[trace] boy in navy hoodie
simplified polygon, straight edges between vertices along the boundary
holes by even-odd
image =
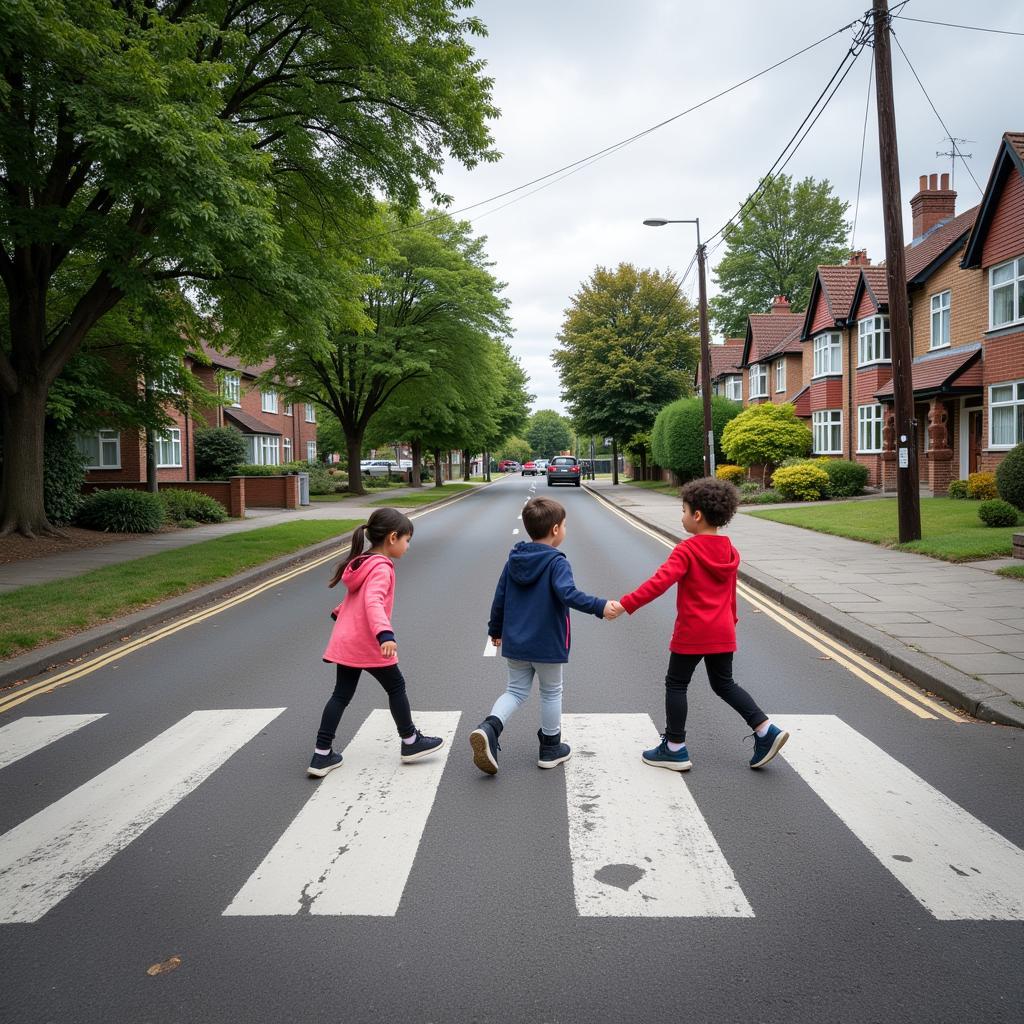
[[[508,676],[507,689],[496,701],[489,716],[469,735],[475,765],[489,775],[497,772],[498,739],[510,715],[529,697],[534,675],[538,677],[541,705],[540,749],[537,763],[540,768],[553,768],[571,757],[571,747],[561,741],[562,666],[568,661],[570,646],[569,608],[611,619],[618,613],[617,603],[586,595],[576,588],[569,562],[558,548],[566,538],[565,509],[559,502],[539,496],[530,500],[523,508],[522,520],[531,542],[518,542],[511,551],[498,583],[491,608],[488,632],[492,642],[507,660]]]

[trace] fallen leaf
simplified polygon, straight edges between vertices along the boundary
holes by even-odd
[[[181,956],[175,955],[161,962],[151,965],[147,970],[147,975],[154,976],[174,970],[181,965],[182,961]]]

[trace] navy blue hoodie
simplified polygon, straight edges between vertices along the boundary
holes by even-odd
[[[533,542],[518,542],[511,551],[496,588],[488,626],[488,636],[502,639],[501,654],[509,659],[546,663],[564,663],[568,661],[570,641],[569,607],[603,617],[606,601],[583,593],[576,588],[567,557],[554,546]]]

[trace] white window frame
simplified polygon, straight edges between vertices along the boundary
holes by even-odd
[[[230,403],[231,407],[237,408],[241,407],[241,378],[239,374],[225,374],[222,378],[222,392],[224,399]]]
[[[282,441],[282,464],[286,464],[293,461],[292,452],[292,441],[291,437],[284,437]]]
[[[1024,378],[990,385],[988,389],[989,415],[988,448],[995,450],[1008,450],[1024,440]],[[1011,428],[1015,434],[1013,440],[998,442],[995,439],[996,418],[1002,419],[1001,413],[1009,411]],[[1006,388],[1010,393],[1007,399],[996,399],[995,394]]]
[[[182,468],[181,432],[180,428],[169,428],[166,432],[155,436],[154,441],[156,448],[157,468]]]
[[[786,389],[786,363],[785,359],[781,359],[775,365],[775,389],[776,393],[784,393]]]
[[[272,391],[265,392],[261,390],[261,411],[264,413],[276,414],[278,411],[278,396],[276,392]]]
[[[260,456],[260,465],[280,465],[280,439],[277,435],[261,434],[256,436],[258,437],[258,448]]]
[[[736,401],[742,401],[742,375],[728,375],[725,381],[725,396],[730,399]]]
[[[768,375],[767,366],[761,362],[750,366],[748,372],[749,394],[749,399],[768,397]]]
[[[90,461],[84,468],[88,470],[121,470],[120,431],[103,429],[77,435],[76,440],[76,446],[83,457]],[[84,443],[94,437],[96,441],[96,455],[98,463],[91,462],[91,453],[84,450]],[[113,445],[115,461],[104,462],[104,448],[108,449]]]
[[[316,441],[306,441],[306,461],[310,464],[314,464],[317,462]]]
[[[891,345],[889,316],[879,314],[861,319],[858,323],[858,367],[891,362]]]
[[[838,332],[824,332],[815,336],[813,340],[813,377],[833,376],[842,374],[842,335]]]
[[[1020,256],[989,268],[989,321],[990,329],[996,329],[1022,322],[1024,322],[1024,256]],[[1008,319],[997,323],[995,319],[995,292],[1010,289],[1012,308],[1015,315]],[[996,273],[1010,267],[1011,274],[1006,281],[995,283]]]
[[[305,403],[305,422],[310,423],[316,423],[315,408],[314,404],[309,403]]]
[[[949,347],[951,343],[951,290],[947,289],[930,297],[930,350]]]
[[[881,404],[858,405],[858,452],[865,454],[876,454],[882,452],[882,430],[884,422],[884,411]]]
[[[283,403],[283,415],[288,416],[293,416],[293,403],[289,402]]]
[[[819,455],[833,455],[842,453],[842,409],[826,409],[812,412],[813,452]],[[834,448],[829,446],[834,441]]]

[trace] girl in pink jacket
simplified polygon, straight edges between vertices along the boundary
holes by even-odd
[[[415,761],[440,749],[444,744],[444,738],[423,736],[413,723],[404,679],[398,667],[397,644],[390,620],[394,599],[395,573],[393,562],[405,554],[413,534],[413,524],[406,516],[394,509],[385,507],[373,511],[367,523],[356,528],[348,556],[338,567],[329,585],[333,587],[341,580],[349,593],[332,614],[335,624],[323,659],[337,664],[337,678],[334,691],[324,709],[313,756],[307,771],[310,776],[323,777],[343,762],[342,753],[332,751],[332,743],[343,712],[353,697],[362,670],[367,670],[382,685],[388,696],[390,710],[402,741],[400,753],[402,762]],[[362,553],[366,538],[371,546],[367,554]]]

